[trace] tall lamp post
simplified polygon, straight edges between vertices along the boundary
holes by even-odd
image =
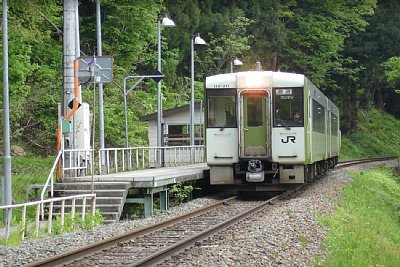
[[[10,120],[9,116],[10,112],[9,91],[8,52],[8,5],[7,0],[3,0],[2,5],[2,24],[3,30],[2,35],[3,47],[2,45],[3,59],[3,139],[3,152],[3,165],[2,188],[2,205],[12,205],[12,186],[11,163],[11,155],[10,130]],[[7,241],[9,237],[10,229],[11,215],[12,217],[11,209],[6,209],[4,213],[3,219],[6,225],[5,241]]]
[[[234,59],[234,60],[230,62],[230,69],[232,74],[233,72],[233,67],[236,66],[240,66],[244,64],[237,58]]]
[[[194,138],[195,131],[194,130],[194,45],[205,45],[206,43],[199,35],[196,37],[192,36],[191,45],[191,91],[190,112],[190,146],[194,146],[195,145]]]
[[[157,147],[161,147],[162,145],[161,127],[162,123],[162,98],[161,79],[158,83],[157,92],[157,101],[158,99],[157,106]],[[167,17],[162,18],[162,20],[160,16],[158,18],[158,71],[160,74],[162,70],[161,63],[161,24],[165,27],[175,27],[175,23],[170,19]]]

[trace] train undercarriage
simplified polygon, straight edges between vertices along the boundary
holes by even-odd
[[[247,159],[229,166],[210,166],[211,179],[210,182],[215,187],[230,191],[280,191],[290,189],[302,184],[311,182],[334,167],[338,161],[336,156],[331,158],[306,165],[280,164],[260,159]]]

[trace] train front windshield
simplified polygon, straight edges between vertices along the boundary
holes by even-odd
[[[236,91],[227,89],[228,90],[207,90],[207,127],[226,128],[232,128],[237,127],[236,114]]]
[[[304,118],[303,87],[299,88],[273,88],[273,99],[274,121],[274,127],[304,127]]]

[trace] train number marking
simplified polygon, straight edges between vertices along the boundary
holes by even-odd
[[[281,142],[284,143],[289,143],[290,140],[292,143],[295,143],[296,137],[294,136],[287,136],[285,141],[282,137]]]
[[[229,88],[230,87],[229,84],[218,84],[213,86],[215,87],[213,88]]]

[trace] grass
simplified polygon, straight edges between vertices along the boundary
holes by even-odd
[[[84,219],[78,211],[73,218],[71,213],[65,213],[64,224],[61,224],[61,219],[58,215],[52,222],[52,235],[59,235],[65,233],[88,230],[93,228],[103,223],[104,220],[98,209],[96,210],[94,216],[91,215],[91,211],[87,212]],[[38,233],[37,233],[35,228],[35,224],[32,220],[28,220],[27,225],[29,225],[25,227],[25,240],[31,240],[42,237],[48,235],[47,230],[47,222],[42,222],[41,227]],[[21,222],[10,232],[9,238],[7,242],[0,236],[0,245],[9,246],[15,246],[21,244],[23,240],[22,241],[23,228]]]
[[[359,111],[359,122],[357,131],[349,135],[342,137],[342,144],[340,154],[340,159],[344,160],[349,159],[383,156],[400,156],[400,138],[398,138],[398,134],[400,131],[400,121],[389,115],[380,113],[377,109],[371,109],[367,111],[363,110]]]
[[[45,158],[32,155],[27,156],[12,157],[12,180],[13,202],[17,203],[26,202],[26,194],[25,190],[27,185],[32,184],[43,184],[46,180],[52,166],[55,160],[55,155],[54,157],[50,156]],[[0,161],[1,165],[1,172],[3,166],[2,157]],[[0,194],[1,197],[1,191]]]
[[[33,193],[31,192],[26,192],[26,187],[30,184],[44,184],[50,172],[50,170],[55,160],[55,156],[45,157],[45,158],[32,155],[27,155],[29,156],[12,157],[12,191],[13,203],[19,203],[30,202],[30,196],[26,193]],[[97,209],[95,216],[92,216],[88,213],[83,221],[77,212],[74,217],[76,218],[72,219],[70,214],[66,214],[64,225],[61,225],[60,218],[56,216],[52,226],[52,235],[81,230],[89,229],[102,223],[103,218]],[[21,210],[15,209],[13,211],[12,225],[15,230],[10,233],[10,237],[7,243],[0,236],[0,244],[9,246],[21,244],[21,237],[23,230],[21,226]],[[28,239],[34,239],[36,234],[33,228],[33,218],[35,218],[36,206],[29,206],[27,210],[28,225],[31,224],[31,226],[26,229]],[[47,234],[47,229],[42,228],[38,235],[39,237]],[[3,216],[3,212],[0,212],[0,227],[4,227]],[[1,157],[0,161],[1,171],[2,172],[3,163]]]
[[[346,185],[343,192],[343,198],[338,204],[334,216],[321,218],[321,223],[329,228],[328,236],[325,242],[327,253],[327,257],[322,266],[400,266],[400,177],[391,170],[383,168],[378,169],[364,171],[357,173],[352,173],[353,181]]]
[[[302,235],[301,234],[298,238],[299,241],[304,247],[308,245],[310,242],[307,238],[308,237],[306,237]]]
[[[52,166],[55,160],[55,156],[53,157],[47,157],[45,158],[32,155],[27,156],[12,157],[12,197],[13,203],[23,203],[29,201],[29,196],[27,196],[26,187],[30,184],[44,184],[46,180]],[[28,216],[33,218],[35,211],[33,207],[27,210]],[[3,175],[3,157],[0,160],[0,169]],[[15,212],[16,216],[20,216],[21,212]],[[3,215],[0,211],[0,221],[3,217]],[[0,199],[2,193],[0,191]]]

